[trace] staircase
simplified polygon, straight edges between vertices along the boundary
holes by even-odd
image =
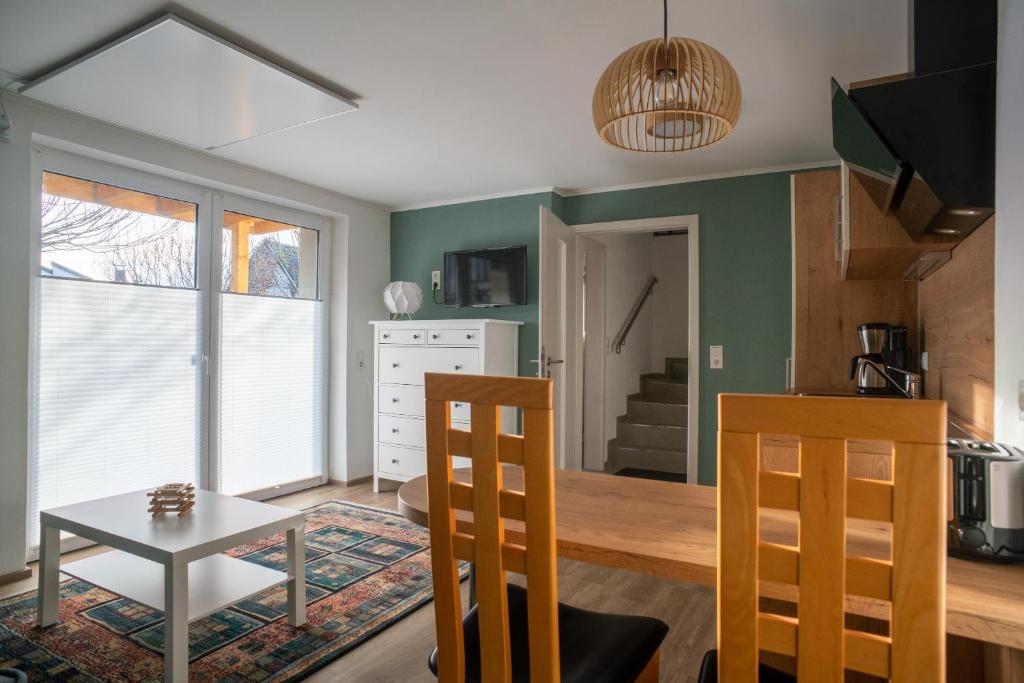
[[[665,373],[646,374],[640,377],[640,393],[627,396],[627,415],[618,416],[616,438],[609,441],[606,471],[623,474],[679,481],[685,481],[687,454],[687,433],[688,367],[686,358],[665,358]],[[650,471],[645,473],[636,470]]]

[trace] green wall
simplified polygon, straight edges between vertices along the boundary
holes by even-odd
[[[690,214],[699,215],[700,325],[700,388],[699,445],[701,483],[713,484],[716,480],[717,395],[722,392],[781,392],[785,386],[785,360],[790,354],[792,313],[790,195],[790,172],[754,175],[566,197],[545,193],[393,213],[391,223],[391,278],[418,282],[428,293],[431,269],[441,269],[443,251],[527,243],[529,252],[529,306],[494,309],[486,315],[527,322],[520,334],[520,374],[531,375],[537,351],[538,205],[548,206],[568,224],[587,223]],[[480,317],[480,310],[448,309],[425,302],[418,318]],[[723,345],[725,365],[720,371],[707,369],[708,346]],[[686,314],[684,301],[679,312],[661,311],[657,314]]]
[[[563,199],[548,192],[391,213],[391,279],[417,282],[424,290],[424,304],[415,316],[422,319],[487,318],[524,321],[519,331],[519,374],[532,377],[536,373],[535,364],[528,362],[538,356],[539,206],[552,207],[553,200],[559,202]],[[431,270],[443,270],[443,253],[449,251],[518,245],[527,244],[528,305],[487,309],[465,308],[450,308],[433,303],[430,296]],[[438,301],[443,300],[443,292],[438,291]]]

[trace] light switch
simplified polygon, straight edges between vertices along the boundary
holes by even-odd
[[[356,357],[357,367],[361,369],[365,367],[365,350],[361,349],[357,349],[355,355]]]
[[[709,347],[710,352],[709,363],[709,367],[712,369],[722,369],[724,365],[723,346],[719,345],[713,345]]]

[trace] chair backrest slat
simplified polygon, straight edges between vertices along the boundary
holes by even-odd
[[[448,453],[447,426],[450,422],[450,404],[442,401],[427,401],[425,407],[427,454],[428,498],[428,514],[430,526],[432,570],[439,671],[443,672],[441,679],[447,683],[465,683],[464,661],[465,655],[462,628],[462,606],[459,571],[456,561],[456,535],[455,510],[449,503],[448,497],[437,494],[429,482],[450,482],[452,478],[452,462],[450,457],[430,457],[431,453]]]
[[[945,451],[946,408],[943,402],[875,399],[733,395],[719,396],[718,515],[718,663],[719,679],[744,683],[757,681],[759,650],[795,657],[798,680],[841,681],[847,669],[906,683],[919,680],[945,681],[945,537],[947,470]],[[848,442],[852,440],[886,441],[892,444],[892,481],[848,478]],[[891,559],[859,556],[846,550],[848,518],[892,524]],[[888,636],[846,629],[845,609],[848,594],[891,602],[891,621]],[[760,444],[762,435],[790,434],[800,439],[798,473],[761,471]],[[797,616],[792,617],[760,612],[759,580],[797,586]],[[771,510],[776,516],[797,513],[797,546],[760,541],[761,510]]]
[[[465,679],[464,647],[457,559],[475,562],[482,679],[499,683],[511,680],[506,571],[524,573],[528,579],[527,604],[529,628],[531,680],[558,682],[560,667],[559,657],[555,523],[552,390],[550,380],[502,377],[425,374],[429,511],[438,652],[438,678],[444,683],[462,683]],[[501,434],[500,409],[503,405],[523,409],[523,436]],[[471,404],[471,430],[451,429],[449,404],[453,401]],[[505,540],[505,518],[524,522],[529,550]],[[505,490],[502,473],[502,464],[523,467],[524,491]],[[472,483],[454,482],[451,457],[457,455],[472,459]],[[473,512],[472,532],[456,531],[455,510]]]
[[[502,489],[502,473],[497,458],[498,406],[474,403],[471,407],[472,430],[471,447],[473,455],[472,475],[474,532],[474,558],[476,562],[476,585],[480,631],[481,672],[483,680],[511,681],[511,661],[509,647],[507,591],[502,549],[504,542],[504,524],[499,511],[499,493]]]
[[[799,600],[798,679],[809,681],[840,681],[843,676],[843,656],[845,589],[846,455],[843,440],[812,438],[802,439],[800,446],[800,499],[799,522],[800,547],[813,548],[813,552],[799,552]]]
[[[947,468],[931,466],[936,459],[944,459],[944,448],[932,445],[896,442],[894,456],[894,473],[896,484],[893,507],[893,592],[897,599],[894,604],[892,624],[892,676],[894,680],[945,680],[945,617],[946,549],[945,526]],[[941,509],[940,533],[935,533],[935,522],[929,519],[929,512]],[[941,600],[934,600],[936,595],[943,596]],[[900,481],[912,484],[899,486]]]

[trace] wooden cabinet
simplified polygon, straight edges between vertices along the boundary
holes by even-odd
[[[840,187],[840,169],[793,174],[794,295],[793,386],[799,390],[811,392],[853,392],[854,384],[849,378],[849,359],[861,352],[857,331],[858,324],[869,322],[884,322],[907,325],[911,359],[916,359],[919,348],[917,328],[917,282],[903,282],[899,277],[880,279],[843,279],[837,266],[835,243],[835,199]]]
[[[375,365],[374,478],[375,491],[379,490],[381,480],[402,482],[426,473],[423,376],[425,372],[498,375],[517,375],[518,322],[497,320],[443,320],[439,321],[384,321],[371,323],[376,327],[374,361]],[[468,428],[470,420],[470,404],[454,402],[451,406],[452,425]],[[502,408],[503,431],[514,432],[516,415],[513,408]],[[469,466],[467,458],[453,458],[454,467]]]
[[[836,251],[839,255],[839,271],[844,280],[902,279],[916,262],[929,251],[944,255],[941,260],[948,260],[948,253],[956,246],[956,242],[934,235],[923,235],[918,241],[912,240],[894,215],[883,213],[879,208],[889,190],[887,183],[849,167],[844,163],[841,169],[841,206]],[[907,279],[919,279],[911,274]]]

